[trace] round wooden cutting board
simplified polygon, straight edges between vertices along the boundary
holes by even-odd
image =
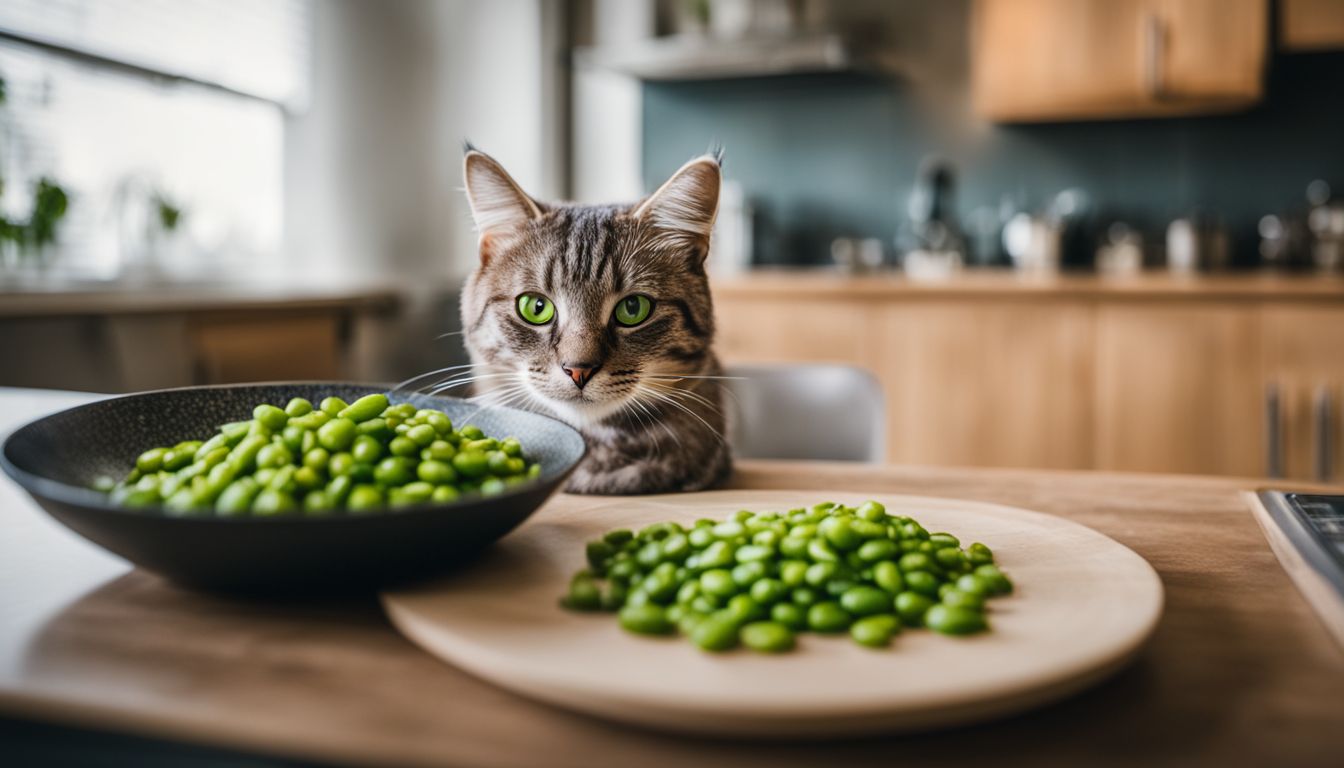
[[[990,601],[991,632],[968,638],[945,637],[925,630],[906,630],[885,650],[867,649],[842,636],[800,635],[797,651],[772,657],[741,650],[718,654],[703,653],[683,637],[651,638],[626,634],[611,614],[575,614],[557,606],[573,572],[584,566],[584,544],[607,530],[673,519],[688,524],[699,517],[723,518],[740,509],[782,510],[826,500],[856,504],[868,497],[848,493],[723,491],[693,494],[615,498],[559,496],[472,566],[439,582],[384,594],[383,603],[393,623],[419,646],[470,673],[528,697],[602,717],[662,729],[751,736],[798,737],[926,728],[984,719],[1058,699],[1110,675],[1131,659],[1155,628],[1162,609],[1163,590],[1155,570],[1131,550],[1086,527],[1046,514],[982,503],[910,496],[874,496],[893,513],[913,516],[929,529],[988,544],[1016,586],[1014,594]]]

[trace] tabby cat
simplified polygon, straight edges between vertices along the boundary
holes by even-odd
[[[720,188],[720,155],[707,155],[689,161],[649,197],[637,204],[596,206],[537,202],[492,158],[469,147],[463,163],[466,191],[479,236],[479,262],[461,294],[464,338],[472,360],[476,391],[488,401],[538,408],[574,426],[584,435],[589,451],[566,488],[576,493],[627,494],[700,490],[721,482],[731,470],[721,399],[721,369],[712,349],[714,329],[710,292],[704,266]]]

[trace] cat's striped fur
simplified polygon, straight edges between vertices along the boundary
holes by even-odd
[[[542,409],[580,429],[590,450],[568,485],[570,492],[614,494],[699,490],[720,483],[730,471],[721,394],[720,367],[712,348],[714,333],[712,305],[704,263],[717,204],[720,176],[718,156],[707,156],[691,161],[649,198],[630,207],[540,203],[530,198],[492,158],[469,148],[464,167],[468,195],[480,235],[480,261],[463,290],[462,311],[465,344],[472,358],[478,393],[491,393],[495,400]],[[653,300],[652,314],[637,327],[625,327],[612,320],[616,302],[632,294],[642,294]],[[531,325],[518,316],[518,297],[525,293],[544,295],[555,304],[555,318],[545,325]],[[581,386],[563,368],[577,364],[595,366],[593,377]]]

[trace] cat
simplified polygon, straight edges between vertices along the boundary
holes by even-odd
[[[475,392],[489,401],[535,407],[579,429],[589,451],[566,485],[569,492],[592,494],[635,494],[702,490],[720,484],[732,471],[721,396],[721,367],[713,351],[714,321],[705,263],[717,208],[721,176],[721,152],[691,159],[645,200],[632,205],[587,205],[539,202],[527,194],[495,159],[467,145],[464,161],[465,189],[479,237],[479,259],[462,292],[463,337],[473,365]]]

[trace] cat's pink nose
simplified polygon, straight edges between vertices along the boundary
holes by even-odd
[[[597,371],[599,366],[595,364],[583,363],[578,364],[561,364],[562,369],[574,382],[579,389],[583,389],[589,380],[594,376]]]

